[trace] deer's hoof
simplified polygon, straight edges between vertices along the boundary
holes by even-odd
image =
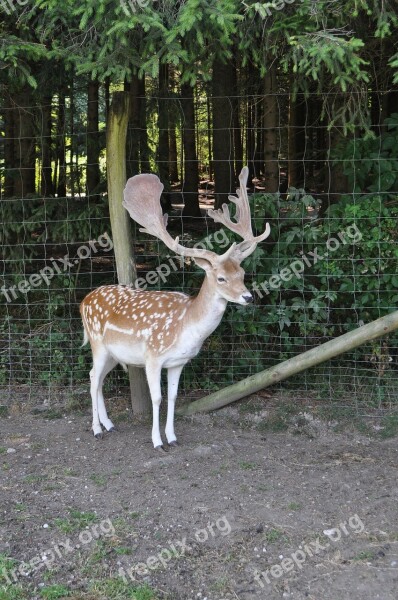
[[[112,432],[116,432],[118,431],[116,427],[114,426],[113,426],[107,431]]]
[[[177,440],[175,440],[171,442],[169,444],[170,447],[175,447],[179,446],[179,444]]]
[[[95,438],[98,440],[103,439],[103,434],[102,432],[100,433],[95,434]]]
[[[167,450],[163,445],[159,445],[155,447],[155,451],[156,450],[162,453],[166,453],[168,452],[168,448]]]

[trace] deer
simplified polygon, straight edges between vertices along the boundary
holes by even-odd
[[[84,345],[90,341],[94,366],[90,372],[90,387],[93,415],[92,428],[95,438],[102,438],[103,426],[108,433],[116,430],[107,414],[102,389],[105,376],[119,363],[126,369],[128,364],[144,368],[152,402],[152,443],[156,450],[166,451],[160,432],[159,419],[161,400],[161,370],[167,368],[167,411],[165,434],[169,448],[178,445],[174,429],[174,413],[180,376],[184,366],[198,354],[204,342],[218,326],[229,302],[241,305],[253,303],[253,296],[244,284],[244,271],[241,264],[271,232],[268,222],[263,233],[255,238],[252,230],[250,206],[247,192],[248,168],[244,167],[239,176],[240,185],[235,195],[228,198],[237,207],[232,221],[228,204],[223,204],[221,209],[208,209],[208,216],[239,236],[244,241],[234,242],[222,256],[205,248],[192,248],[181,245],[178,237],[173,238],[167,230],[168,215],[162,212],[160,201],[163,185],[155,174],[139,174],[128,179],[124,192],[123,205],[130,215],[141,227],[140,231],[158,238],[175,254],[190,259],[206,273],[198,295],[194,296],[175,291],[142,290],[128,285],[104,285],[89,293],[81,303],[80,308],[84,331]]]

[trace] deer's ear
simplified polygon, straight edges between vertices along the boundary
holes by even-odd
[[[207,272],[209,272],[213,267],[212,263],[208,260],[202,257],[193,257],[194,262],[201,268]]]

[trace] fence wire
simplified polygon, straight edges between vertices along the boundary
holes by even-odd
[[[316,98],[298,98],[294,107],[287,94],[275,96],[277,123],[269,125],[262,95],[229,98],[226,106],[230,107],[230,144],[222,161],[231,165],[232,180],[244,163],[250,168],[253,227],[259,232],[269,220],[273,234],[245,264],[247,286],[255,296],[255,305],[245,308],[229,305],[219,328],[205,343],[199,356],[184,369],[180,387],[180,395],[218,389],[289,358],[396,309],[398,296],[397,255],[398,172],[397,165],[398,118],[371,123],[368,132],[353,127],[345,134],[340,127],[331,127],[316,109]],[[92,364],[89,348],[81,348],[82,330],[78,307],[85,294],[99,285],[117,282],[106,192],[105,128],[89,132],[83,115],[55,98],[49,111],[41,107],[2,107],[1,243],[0,404],[69,404],[72,398],[89,398],[88,374]],[[215,203],[213,142],[219,132],[213,126],[210,108],[213,99],[198,91],[194,99],[195,117],[194,135],[200,178],[198,196],[202,216],[183,216],[183,201],[197,193],[184,187],[184,112],[181,98],[167,98],[168,130],[159,130],[157,116],[164,98],[146,96],[145,121],[130,122],[127,146],[127,168],[129,175],[142,171],[168,172],[169,185],[164,200],[170,214],[170,230],[188,245],[203,240],[221,253],[234,237],[216,229],[205,213]],[[323,407],[330,420],[339,406],[356,415],[377,415],[397,408],[397,334],[393,334],[298,375],[275,387],[286,400]],[[163,244],[140,233],[132,223],[138,274],[151,289],[181,290],[192,295],[199,290],[204,274],[192,264],[173,259]],[[128,384],[122,369],[109,376],[108,389],[119,390]],[[168,135],[169,156],[159,154],[162,132]],[[105,99],[100,97],[100,124],[105,122]],[[97,162],[89,162],[90,144],[96,147]],[[15,128],[10,134],[8,111],[13,111]],[[50,111],[51,125],[45,123]]]

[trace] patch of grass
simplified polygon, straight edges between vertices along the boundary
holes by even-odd
[[[90,591],[97,595],[97,597],[103,597],[109,600],[157,600],[158,598],[155,591],[147,584],[138,586],[136,587],[126,582],[120,577],[114,577],[116,578],[111,578],[100,581],[93,584]]]
[[[258,465],[255,463],[248,462],[244,461],[240,461],[239,464],[240,468],[244,470],[252,470],[256,469]]]
[[[132,553],[132,549],[128,547],[125,547],[121,546],[119,547],[115,547],[114,550],[117,555],[131,555]]]
[[[3,583],[7,583],[7,580],[4,574],[11,570],[17,566],[17,562],[15,559],[7,557],[4,553],[0,553],[0,584]]]
[[[384,428],[380,432],[380,436],[384,439],[394,437],[398,435],[398,413],[394,413],[384,417],[381,422],[381,426]]]
[[[267,542],[272,543],[276,542],[282,539],[284,535],[283,531],[280,530],[276,528],[272,528],[265,533],[265,539]]]
[[[300,510],[302,508],[302,504],[295,502],[290,502],[288,505],[288,509],[291,510]]]
[[[83,530],[88,526],[94,523],[98,522],[98,517],[95,513],[91,512],[81,512],[73,509],[69,509],[70,517],[62,518],[55,518],[54,523],[63,533],[71,533],[78,530]]]
[[[5,586],[0,585],[0,600],[24,600],[28,598],[27,591],[20,586],[19,585]]]
[[[70,594],[70,590],[65,586],[61,584],[56,584],[40,589],[40,597],[47,600],[56,600],[62,598],[68,597]]]
[[[4,405],[0,405],[0,417],[7,417],[9,413],[8,407]]]
[[[374,552],[370,550],[367,550],[359,552],[359,554],[353,557],[353,560],[358,561],[363,561],[372,560],[374,557]]]
[[[5,447],[0,447],[0,454],[6,454],[7,450]]]
[[[6,471],[10,470],[10,466],[9,463],[4,463],[2,464],[2,468],[5,472]]]
[[[27,506],[25,504],[17,502],[14,507],[15,510],[19,512],[22,512],[27,510]]]
[[[98,486],[101,487],[105,486],[107,481],[106,477],[102,475],[94,474],[90,476],[90,480]]]
[[[78,473],[71,468],[66,468],[63,470],[63,474],[66,476],[69,476],[74,477],[78,476]]]

